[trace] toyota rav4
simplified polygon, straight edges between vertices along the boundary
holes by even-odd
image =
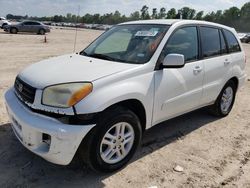
[[[232,109],[237,91],[243,84],[246,76],[244,71],[246,59],[243,49],[234,29],[229,27],[209,22],[188,20],[148,20],[123,23],[113,27],[99,37],[85,49],[78,53],[51,58],[32,65],[28,67],[18,74],[13,87],[8,90],[5,95],[6,105],[14,133],[24,146],[36,154],[53,163],[65,165],[70,163],[78,150],[81,157],[91,168],[98,171],[109,172],[122,168],[132,157],[140,143],[144,131],[161,122],[202,107],[208,106],[212,113],[221,117],[227,116]]]

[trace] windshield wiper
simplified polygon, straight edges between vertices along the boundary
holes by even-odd
[[[102,54],[98,54],[94,53],[95,54],[87,54],[87,56],[97,58],[106,60],[115,61],[116,59],[106,55]]]
[[[111,61],[126,62],[126,61],[114,58],[111,57],[103,54],[99,54],[93,53],[95,54],[89,54],[84,51],[82,51],[81,50],[80,55],[84,55],[85,56],[97,58]]]

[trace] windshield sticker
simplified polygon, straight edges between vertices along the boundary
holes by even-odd
[[[148,37],[152,37],[157,35],[158,31],[137,31],[137,34],[136,32],[135,36]]]
[[[152,28],[148,31],[155,32],[159,32],[159,28]]]
[[[137,56],[139,57],[143,57],[146,56],[142,53],[138,53]]]

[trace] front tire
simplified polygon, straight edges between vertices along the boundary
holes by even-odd
[[[210,112],[214,115],[221,117],[223,117],[227,116],[230,112],[233,106],[235,99],[237,88],[236,83],[231,80],[229,80],[223,88],[217,99],[213,105],[211,106],[210,107]]]
[[[142,133],[141,125],[139,119],[136,114],[129,110],[125,108],[121,107],[115,107],[104,112],[100,117],[96,126],[87,136],[82,143],[80,147],[80,154],[85,163],[92,169],[96,171],[103,172],[112,172],[117,170],[121,168],[126,165],[133,156],[140,143],[141,139]]]

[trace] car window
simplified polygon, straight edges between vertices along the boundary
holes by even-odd
[[[129,42],[131,39],[132,35],[130,32],[126,31],[121,31],[123,32],[118,32],[113,34],[108,37],[95,49],[95,53],[101,54],[102,52],[103,54],[107,53],[122,52],[127,50]]]
[[[240,46],[236,38],[233,33],[232,33],[229,31],[224,29],[223,31],[224,33],[228,44],[229,52],[236,52],[241,51]]]
[[[119,62],[129,63],[136,64],[142,64],[148,62],[153,55],[165,34],[170,26],[161,24],[126,24],[122,25],[118,25],[111,28],[111,29],[104,33],[79,54],[86,56],[102,59]]]
[[[161,63],[166,56],[167,55],[173,53],[181,54],[184,55],[185,61],[197,60],[198,58],[198,43],[197,30],[195,26],[189,26],[191,27],[186,27],[179,29],[171,36],[170,37],[161,54],[159,59]]]
[[[30,22],[23,22],[23,25],[30,25]]]
[[[220,35],[221,49],[221,54],[226,54],[227,53],[227,49],[225,39],[221,30],[219,31]]]
[[[32,22],[31,26],[32,25],[40,25],[40,23],[36,22]]]
[[[24,22],[24,25],[41,25],[37,22]]]
[[[207,27],[201,27],[200,30],[201,34],[201,38],[202,46],[203,57],[208,57],[215,56],[220,54],[220,43],[219,30],[215,28]]]

